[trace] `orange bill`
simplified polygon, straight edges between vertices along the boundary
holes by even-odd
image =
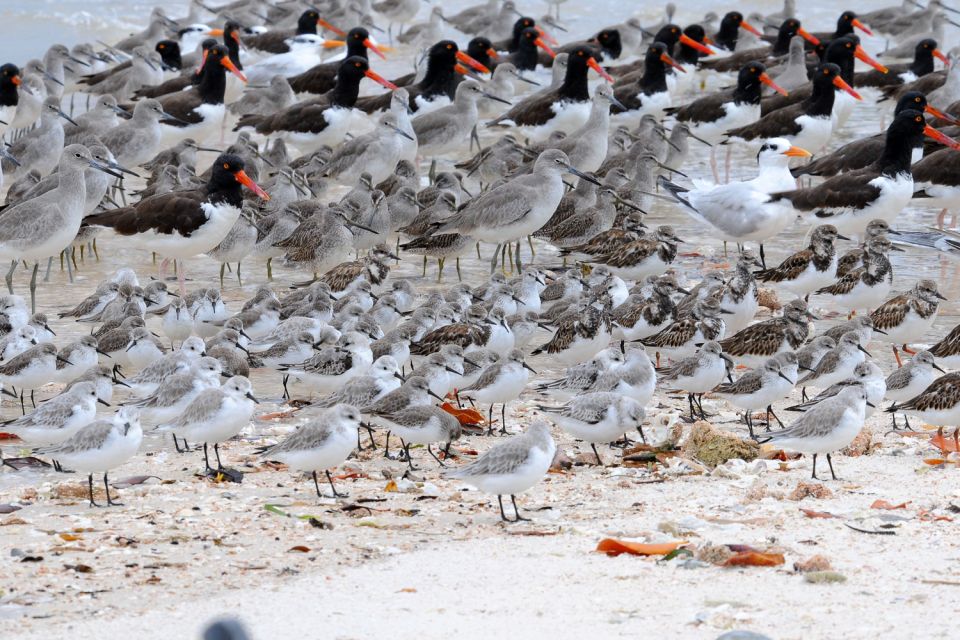
[[[740,27],[753,34],[759,37],[763,35],[758,29],[744,20],[740,23]]]
[[[792,146],[784,152],[784,155],[791,157],[810,157],[813,155],[805,149],[796,146]]]
[[[15,75],[11,78],[11,82],[15,85],[19,86],[22,82],[20,75]]]
[[[855,52],[855,57],[882,73],[887,73],[888,69],[870,56],[865,51],[860,45],[857,45]]]
[[[462,51],[457,51],[456,55],[456,59],[478,72],[490,74],[490,70],[485,66],[464,52]]]
[[[329,49],[341,47],[346,45],[346,42],[342,40],[324,40],[323,48]]]
[[[318,18],[317,24],[326,29],[336,34],[341,37],[346,37],[346,32],[332,25],[328,22],[322,18]]]
[[[863,24],[860,20],[856,18],[852,20],[852,26],[859,29],[866,34],[872,36],[873,34],[871,30]]]
[[[862,100],[861,95],[856,91],[847,83],[839,76],[835,76],[833,80],[834,86],[846,92],[858,100]]]
[[[587,61],[587,65],[595,71],[602,77],[613,84],[614,78],[607,73],[592,56]]]
[[[270,196],[246,174],[242,169],[234,173],[236,180],[251,190],[260,198],[266,200],[270,200]]]
[[[809,42],[815,46],[820,44],[820,40],[804,29],[802,28],[798,28],[797,33],[799,35]]]
[[[542,38],[537,38],[534,40],[534,44],[542,49],[552,58],[556,58],[556,53],[544,42]]]
[[[932,55],[936,57],[942,61],[946,66],[950,67],[950,61],[948,57],[944,53],[938,49],[933,49]]]
[[[377,46],[373,41],[368,38],[363,41],[364,46],[371,50],[383,59],[386,60],[386,56],[382,49]]]
[[[222,29],[218,29],[214,28],[216,29],[210,29],[207,35],[212,36],[220,36],[224,35],[224,30]]]
[[[234,64],[228,57],[221,58],[221,64],[242,81],[245,83],[247,82],[247,78]]]
[[[471,71],[461,64],[457,63],[454,67],[454,71],[462,75],[469,76],[471,75]]]
[[[373,80],[379,84],[390,90],[395,90],[399,87],[393,83],[385,79],[378,74],[369,69],[364,72],[365,76]]]
[[[685,34],[680,35],[679,42],[696,50],[705,55],[713,55],[715,52],[707,46],[691,38]]]
[[[486,52],[488,56],[492,59],[496,59],[500,56],[499,55],[495,49],[491,47]]]
[[[928,104],[925,108],[925,112],[937,118],[945,121],[953,125],[960,125],[960,120]]]
[[[960,142],[954,139],[929,125],[925,125],[924,134],[942,144],[954,150],[960,150]]]
[[[201,73],[206,63],[209,51],[205,49],[202,52],[201,62],[196,72],[197,76]]]
[[[763,84],[765,84],[781,95],[786,96],[788,95],[788,91],[782,87],[776,84],[768,74],[764,72],[760,74],[759,79]]]
[[[559,42],[542,28],[538,26],[534,27],[547,42],[555,46],[559,45]]]
[[[684,67],[675,61],[675,60],[665,53],[662,53],[660,59],[661,61],[673,67],[679,71],[685,73],[686,71]]]

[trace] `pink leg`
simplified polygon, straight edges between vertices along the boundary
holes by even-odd
[[[710,165],[713,176],[714,181],[718,184],[720,183],[719,176],[718,165],[716,155],[716,144],[711,148],[710,155]]]
[[[166,271],[170,261],[168,258],[164,258],[161,262],[159,268],[159,279],[164,282],[166,275]]]
[[[948,211],[948,208],[943,208],[937,216],[936,220],[938,229],[943,230],[944,226],[945,217]]]
[[[728,146],[725,163],[725,183],[730,183],[730,169],[731,163],[732,147]]]
[[[177,274],[179,289],[181,296],[186,296],[185,281],[185,274],[184,263],[181,259],[177,265]]]

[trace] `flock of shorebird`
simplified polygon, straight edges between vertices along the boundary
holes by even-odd
[[[931,329],[944,297],[932,279],[894,284],[891,251],[960,251],[960,237],[949,230],[898,230],[897,218],[914,198],[947,211],[960,208],[960,73],[943,31],[958,11],[937,0],[858,14],[844,10],[831,32],[805,30],[791,0],[774,16],[708,15],[681,28],[671,5],[658,25],[632,18],[561,45],[569,30],[555,14],[532,19],[510,0],[492,0],[450,16],[436,5],[420,23],[421,0],[238,1],[217,7],[193,0],[189,17],[173,20],[157,7],[144,30],[113,44],[52,45],[42,59],[0,66],[0,167],[8,189],[0,220],[0,259],[9,260],[8,295],[0,297],[0,379],[4,393],[19,398],[23,415],[1,427],[60,469],[86,472],[93,506],[94,475],[102,472],[107,504],[113,504],[107,473],[139,452],[145,429],[171,433],[178,452],[201,442],[207,472],[234,474],[221,464],[219,445],[251,427],[258,401],[250,378],[274,373],[311,397],[284,414],[308,419],[261,454],[317,479],[339,465],[379,429],[399,438],[401,455],[413,470],[411,446],[422,446],[443,467],[466,426],[495,431],[494,406],[500,405],[499,433],[507,434],[507,405],[526,393],[537,413],[527,428],[446,474],[497,496],[504,521],[503,497],[514,498],[541,480],[556,456],[553,426],[593,448],[643,433],[647,407],[671,391],[684,392],[690,420],[706,418],[705,393],[742,411],[749,436],[797,452],[827,458],[850,443],[885,399],[889,410],[937,425],[960,425],[960,373],[943,372],[960,366],[960,326],[928,350],[910,351]],[[142,248],[163,259],[158,278],[144,282],[125,264],[72,309],[58,308],[60,318],[95,324],[90,334],[57,349],[48,314],[35,312],[35,289],[42,262],[60,255],[68,267],[100,238],[113,245]],[[273,259],[312,277],[286,292],[264,283],[238,309],[229,311],[216,286],[186,290],[186,262],[202,253],[226,267],[264,259],[271,282]],[[440,280],[446,261],[481,257],[481,245],[493,245],[488,281],[426,287],[428,258],[437,259]],[[683,242],[737,244],[733,269],[689,275],[701,263],[677,253]],[[873,109],[890,121],[885,133],[837,146],[835,136],[857,109]],[[647,226],[655,199],[697,220],[701,235],[681,238],[670,225]],[[777,264],[768,264],[764,248],[797,223],[810,226],[806,244]],[[801,388],[800,417],[784,429],[770,430],[774,407]],[[379,60],[408,54],[413,73],[389,81],[374,70]],[[785,301],[780,314],[757,322],[761,285],[775,289]],[[891,344],[899,367],[887,376],[868,355],[873,341]],[[691,180],[680,170],[693,153],[708,154],[713,180]],[[850,312],[846,323],[814,328],[813,302]],[[408,253],[423,259],[423,278],[389,277]],[[51,383],[67,387],[27,413],[25,395]],[[19,265],[32,268],[30,304],[12,291]],[[125,395],[114,415],[97,417],[97,403],[110,404],[117,384]],[[887,50],[868,54],[858,34],[886,36]],[[533,371],[525,355],[565,372],[553,378]],[[733,155],[739,164],[757,177],[731,182]],[[171,261],[180,290],[167,289]],[[462,401],[478,402],[486,414],[461,408]],[[38,461],[7,457],[9,468]]]

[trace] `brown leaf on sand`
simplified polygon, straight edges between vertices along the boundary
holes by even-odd
[[[930,443],[937,448],[943,453],[960,452],[960,428],[956,429],[949,438],[944,435],[943,426],[937,430],[937,434],[930,439]]]
[[[819,483],[800,481],[791,493],[787,496],[789,500],[799,501],[807,497],[811,497],[820,499],[832,497],[832,491],[824,485]]]
[[[753,550],[737,553],[724,562],[723,566],[776,566],[784,564],[785,560],[783,554],[777,553],[768,553]]]
[[[845,455],[855,457],[870,454],[875,447],[872,436],[872,431],[868,428],[863,428],[849,445],[842,450]]]
[[[796,572],[805,573],[816,571],[823,571],[832,570],[832,566],[828,558],[822,555],[817,554],[803,560],[794,563],[794,569]]]
[[[303,545],[297,545],[291,548],[287,551],[294,552],[306,553],[310,551],[310,548]]]
[[[909,501],[898,504],[893,504],[885,500],[879,499],[873,502],[870,507],[871,509],[890,510],[906,509],[910,502]]]
[[[686,541],[679,541],[664,543],[646,544],[619,540],[611,538],[605,538],[598,543],[595,551],[605,553],[610,556],[617,556],[625,553],[633,555],[647,556],[658,555],[665,555],[689,543]]]
[[[801,508],[800,510],[806,517],[816,519],[826,519],[837,518],[838,516],[828,512],[822,511],[818,511],[810,509]]]

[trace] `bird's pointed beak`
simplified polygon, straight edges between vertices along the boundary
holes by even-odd
[[[483,92],[482,95],[487,98],[491,100],[505,104],[509,106],[512,104],[509,101],[491,94],[487,92]]]
[[[487,55],[492,59],[497,59],[499,56],[498,52],[493,48],[491,46],[486,52]]]
[[[234,173],[235,179],[255,193],[259,197],[264,200],[269,201],[271,197],[246,174],[244,170],[239,170]]]
[[[112,405],[111,404],[99,398],[98,397],[97,402],[105,406],[109,407]]]
[[[759,79],[762,83],[770,87],[775,91],[780,94],[784,96],[789,96],[788,91],[782,87],[776,84],[768,74],[764,72],[760,74]]]
[[[322,45],[323,48],[327,49],[331,49],[346,46],[346,42],[342,40],[332,39],[325,39]]]
[[[246,84],[247,78],[235,65],[228,57],[222,57],[221,60],[221,64],[226,68],[234,75]]]
[[[799,35],[809,42],[814,46],[820,45],[820,40],[804,29],[802,28],[798,28],[797,33]]]
[[[699,52],[704,55],[711,55],[716,54],[714,50],[704,44],[697,41],[684,34],[680,35],[679,42],[698,51]]]
[[[251,392],[247,392],[245,395],[248,399],[252,400],[255,404],[260,404],[260,402]]]
[[[102,172],[106,173],[119,179],[122,179],[123,175],[113,170],[106,166],[101,164],[91,159],[88,162],[89,166]]]
[[[342,38],[347,36],[346,32],[334,26],[327,21],[319,17],[316,24],[336,34]]]
[[[547,42],[555,46],[559,45],[559,42],[552,36],[542,28],[538,26],[533,27],[538,31],[541,37]]]
[[[945,134],[929,125],[925,125],[924,130],[924,134],[942,144],[956,150],[960,150],[960,142]]]
[[[867,27],[858,19],[854,18],[851,22],[852,26],[860,30],[866,34],[872,36],[873,32]]]
[[[76,126],[80,126],[73,119],[64,112],[61,110],[57,110],[58,115],[66,120],[72,124]]]
[[[596,72],[602,77],[609,82],[612,83],[614,82],[614,78],[602,68],[595,58],[591,57],[587,59],[587,65]]]
[[[794,381],[793,381],[781,371],[782,372],[778,372],[779,377],[780,377],[785,380],[791,384],[794,384]]]
[[[481,73],[489,74],[490,72],[489,68],[479,62],[464,52],[462,51],[457,51],[455,55],[456,59],[473,69]]]
[[[660,55],[660,60],[664,63],[676,69],[680,72],[685,73],[686,69],[678,63],[671,57],[665,53]]]
[[[378,55],[381,59],[386,60],[386,54],[370,39],[368,38],[363,41],[364,46]]]
[[[525,362],[522,363],[523,368],[527,369],[535,375],[538,375],[538,372]]]
[[[14,75],[11,79],[11,81],[14,85],[19,86],[23,83],[22,82],[20,75]],[[941,52],[940,54],[941,58],[943,55]],[[939,52],[934,52],[937,53]]]
[[[872,354],[861,345],[858,344],[858,350],[862,351],[868,357],[872,357]]]
[[[858,100],[862,100],[861,95],[856,91],[838,75],[833,78],[833,85],[838,88],[846,92]]]
[[[888,69],[866,53],[867,52],[858,44],[855,50],[855,57],[880,72],[885,74],[888,73]]]
[[[810,157],[813,155],[805,149],[796,146],[792,146],[782,153],[789,157]]]
[[[938,49],[934,49],[932,53],[933,56],[941,60],[945,64],[948,68],[951,64],[949,59],[943,52]]]
[[[538,37],[534,40],[534,44],[538,47],[542,49],[552,58],[556,59],[556,54],[551,47],[546,44],[543,39]]]
[[[367,69],[364,73],[365,76],[376,82],[382,86],[392,91],[399,88],[393,83],[383,78],[383,77],[369,69]]]
[[[743,20],[740,25],[740,29],[741,28],[761,38],[763,34],[755,27],[749,23],[747,21]]]

